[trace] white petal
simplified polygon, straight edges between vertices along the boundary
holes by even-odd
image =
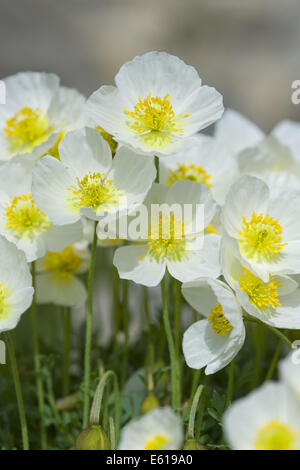
[[[67,279],[63,278],[52,273],[45,272],[37,275],[37,303],[53,303],[57,305],[73,307],[83,305],[87,297],[86,289],[82,281],[73,276]]]

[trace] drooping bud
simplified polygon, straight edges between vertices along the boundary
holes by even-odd
[[[76,450],[108,450],[110,449],[108,437],[100,425],[95,424],[88,427],[81,432],[76,441]]]
[[[148,413],[150,411],[155,408],[159,408],[160,406],[160,404],[158,400],[153,392],[149,392],[143,401],[141,405],[141,413],[144,414]]]
[[[188,439],[185,443],[183,449],[184,450],[205,450],[205,448],[195,439]]]

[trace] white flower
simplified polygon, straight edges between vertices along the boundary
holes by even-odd
[[[110,148],[106,141],[101,137],[98,131],[90,128],[84,128],[67,134],[60,144],[59,149],[61,161],[49,156],[44,157],[36,163],[33,172],[33,193],[38,205],[54,223],[61,225],[73,223],[79,220],[83,215],[93,219],[99,219],[107,213],[113,216],[117,216],[123,211],[130,211],[142,203],[154,180],[156,172],[152,159],[137,155],[132,151],[124,147],[118,149],[113,161]]]
[[[300,357],[299,350],[295,350],[288,354],[284,359],[279,362],[279,372],[280,378],[290,389],[295,395],[298,401],[300,402]]]
[[[90,254],[88,248],[81,248],[81,243],[70,245],[60,252],[47,252],[44,258],[37,261],[37,303],[53,303],[59,305],[72,307],[81,305],[85,302],[87,295],[86,289],[83,281],[77,278],[75,274],[80,274],[86,272],[89,266]]]
[[[286,386],[280,383],[268,382],[245,397],[235,401],[225,413],[224,418],[224,425],[225,435],[230,446],[234,450],[300,450],[300,411],[299,402],[295,399]]]
[[[270,325],[279,328],[300,329],[300,318],[299,314],[300,304],[300,290],[297,281],[291,277],[284,275],[269,275],[268,279],[264,281],[253,272],[250,265],[240,255],[237,241],[228,237],[224,236],[221,245],[221,258],[222,270],[225,278],[229,284],[235,291],[239,302],[246,312],[253,316]]]
[[[282,144],[290,148],[291,151],[300,164],[300,123],[295,121],[285,120],[278,123],[273,130],[272,133]]]
[[[181,419],[168,407],[163,408],[156,408],[145,415],[130,422],[123,428],[118,449],[121,450],[177,450],[181,448],[183,441],[183,428]]]
[[[99,124],[120,142],[146,154],[161,156],[173,154],[179,151],[188,144],[187,138],[216,121],[223,113],[222,97],[214,88],[203,86],[196,70],[176,57],[163,52],[150,52],[144,55],[136,57],[122,66],[115,78],[116,87],[110,86],[103,86],[90,97],[87,102],[87,112],[91,119]]]
[[[29,72],[15,74],[3,80],[6,90],[6,104],[0,107],[0,160],[9,160],[18,153],[25,154],[27,158],[33,153],[34,159],[38,158],[55,146],[65,132],[80,126],[83,122],[83,110],[85,99],[80,93],[75,90],[59,86],[59,78],[53,74]]]
[[[234,110],[230,109],[226,109],[221,119],[216,123],[214,136],[217,141],[228,151],[234,156],[237,156],[239,152],[247,148],[255,145],[265,137],[264,133],[253,123],[241,114]]]
[[[216,140],[211,138],[204,139],[194,139],[192,147],[177,154],[168,156],[160,160],[159,165],[159,179],[160,183],[170,186],[175,182],[181,180],[188,180],[195,181],[210,187],[214,198],[218,204],[223,205],[228,190],[233,182],[238,176],[238,169],[237,162],[223,145]]]
[[[20,250],[24,251],[28,262],[33,261],[41,257],[48,251],[60,251],[68,245],[81,239],[82,235],[82,226],[80,222],[63,227],[53,225],[48,217],[40,209],[36,204],[31,193],[31,164],[29,160],[23,161],[21,156],[13,159],[0,167],[0,179],[1,183],[0,196],[0,233],[17,246]]]
[[[149,287],[158,285],[162,279],[167,268],[172,276],[182,282],[187,282],[201,276],[217,278],[220,274],[219,255],[219,236],[212,234],[203,236],[203,232],[195,233],[197,223],[198,205],[204,208],[204,222],[202,230],[209,225],[215,213],[215,204],[211,196],[209,188],[201,184],[189,181],[180,181],[169,187],[154,183],[144,203],[149,218],[147,232],[142,234],[137,244],[118,248],[115,253],[113,264],[117,267],[120,277]],[[188,220],[184,217],[185,205],[193,209],[191,216]],[[180,209],[180,214],[173,212],[173,203]],[[153,215],[151,209],[157,204],[158,213]],[[161,206],[167,210],[160,211]]]
[[[183,352],[188,366],[194,369],[200,369],[206,366],[205,373],[212,374],[220,370],[230,363],[240,350],[244,343],[245,337],[245,329],[243,321],[241,309],[233,293],[229,287],[219,280],[200,279],[193,282],[183,284],[182,288],[182,292],[186,300],[195,309],[206,318],[191,325],[184,334],[183,341]]]
[[[1,261],[0,268],[0,333],[15,328],[21,316],[31,305],[33,295],[32,280],[30,272],[24,254],[20,251],[11,243],[7,241],[4,237],[0,236],[0,257]]]
[[[268,283],[270,274],[296,274],[300,272],[300,192],[282,188],[271,192],[268,187],[262,180],[248,176],[243,176],[232,186],[227,196],[225,205],[223,209],[222,218],[225,230],[229,236],[235,239],[243,260],[248,263],[254,273]]]

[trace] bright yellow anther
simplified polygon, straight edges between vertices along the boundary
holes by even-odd
[[[146,444],[143,450],[160,450],[164,449],[165,445],[169,442],[167,438],[165,436],[161,435],[157,435],[149,440]]]
[[[53,130],[49,123],[47,115],[39,109],[33,109],[29,107],[25,107],[19,111],[11,118],[6,121],[6,125],[4,129],[4,133],[8,139],[11,151],[17,151],[28,152],[32,151],[34,147],[40,144],[48,139]]]
[[[209,316],[208,315],[208,319],[211,325],[211,327],[213,331],[217,336],[221,336],[225,334],[230,332],[232,330],[232,326],[223,313],[223,309],[221,304],[217,303],[211,310],[211,312]]]
[[[49,252],[45,255],[44,264],[45,269],[65,278],[70,278],[77,270],[81,264],[82,260],[74,251],[72,244],[62,251],[57,253],[53,252]]]
[[[243,272],[242,276],[238,280],[240,285],[240,289],[248,294],[250,303],[257,307],[262,313],[266,308],[270,307],[273,309],[281,305],[278,298],[278,289],[280,286],[280,281],[276,280],[276,282],[270,274],[269,278],[269,282],[265,283],[250,271],[244,267],[242,267]]]
[[[255,448],[258,450],[295,450],[297,447],[298,433],[293,429],[287,425],[277,420],[272,420],[264,426],[259,429],[255,441]]]
[[[50,227],[51,223],[47,216],[38,208],[33,199],[31,194],[22,194],[11,199],[11,201],[7,204],[4,216],[6,228],[14,232],[15,235],[19,238],[25,237],[32,238],[36,235],[44,232]]]
[[[186,241],[184,237],[185,229],[183,221],[175,217],[173,213],[164,216],[160,212],[158,219],[152,221],[150,228],[148,245],[149,249],[148,253],[150,257],[154,259],[158,262],[167,257],[172,260],[179,261],[186,255]]]
[[[211,179],[211,175],[207,173],[201,165],[190,164],[188,165],[180,163],[175,170],[170,170],[169,180],[168,181],[169,185],[171,185],[177,181],[183,180],[187,180],[194,181],[199,183],[204,184],[209,187],[211,186],[210,179]]]

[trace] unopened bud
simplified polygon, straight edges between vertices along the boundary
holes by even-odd
[[[196,439],[192,439],[192,438],[186,441],[184,445],[183,450],[205,450],[205,449]]]
[[[110,447],[108,438],[106,434],[100,425],[92,425],[87,428],[81,432],[76,441],[76,450],[109,450]]]
[[[160,406],[160,404],[158,400],[153,392],[149,392],[143,401],[141,406],[141,410],[142,414],[145,414],[152,410],[152,409],[161,407]]]

